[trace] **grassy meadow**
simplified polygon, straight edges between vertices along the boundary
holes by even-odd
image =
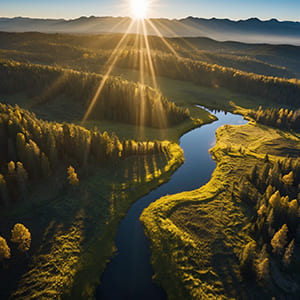
[[[0,33],[0,64],[4,75],[0,85],[0,102],[35,113],[26,122],[22,119],[24,112],[7,115],[7,125],[0,116],[0,130],[4,155],[7,160],[0,156],[0,173],[7,181],[12,180],[8,168],[8,162],[21,160],[16,139],[11,133],[20,133],[22,120],[28,149],[41,159],[46,155],[35,146],[43,139],[47,140],[47,148],[54,141],[45,139],[51,128],[71,139],[76,137],[78,148],[83,143],[74,127],[93,138],[99,132],[106,138],[106,131],[112,137],[103,156],[103,164],[93,157],[87,166],[64,154],[73,150],[66,140],[63,144],[58,165],[51,165],[50,156],[48,162],[53,169],[52,175],[42,178],[30,178],[27,200],[12,199],[10,206],[0,209],[0,231],[11,247],[11,257],[0,271],[0,298],[25,299],[92,299],[107,264],[116,251],[114,241],[120,223],[133,203],[168,180],[184,161],[184,154],[178,143],[184,133],[216,120],[214,115],[195,105],[200,105],[211,109],[228,111],[246,116],[260,107],[297,108],[299,104],[295,99],[300,89],[299,76],[298,55],[288,60],[275,46],[270,49],[257,45],[246,46],[241,44],[215,42],[208,39],[187,39],[187,44],[181,39],[167,39],[168,43],[182,56],[176,60],[159,38],[149,37],[154,62],[167,62],[156,76],[158,91],[147,69],[143,75],[143,85],[136,60],[139,50],[136,46],[137,36],[129,36],[105,88],[96,100],[101,104],[90,118],[82,122],[106,70],[105,65],[120,38],[120,34],[104,35],[73,35],[28,33],[22,34]],[[300,157],[299,133],[272,128],[252,122],[244,126],[225,126],[217,131],[217,144],[211,152],[218,165],[209,183],[198,190],[162,198],[146,209],[141,217],[151,248],[155,279],[166,291],[170,299],[221,299],[246,298],[250,293],[254,297],[267,297],[283,293],[279,282],[263,285],[255,281],[243,282],[239,269],[239,252],[253,238],[249,229],[254,213],[253,208],[238,199],[232,200],[233,183],[246,176],[254,164],[262,168],[267,153],[271,162],[288,157]],[[33,236],[28,258],[9,242],[11,228],[17,222],[25,223]],[[261,88],[266,84],[272,95],[277,93],[273,86],[283,92],[278,99],[269,99],[269,93],[258,95],[239,90],[238,79],[240,69],[245,88],[248,80]],[[156,112],[157,98],[165,103],[164,113],[173,120],[168,127],[158,127]],[[139,105],[131,99],[139,99],[138,91],[144,89],[148,101],[143,115],[139,110],[132,121],[130,113]],[[76,168],[80,184],[74,187],[68,182],[66,168],[72,163]],[[158,140],[156,152],[139,149]],[[126,146],[136,148],[126,157],[119,157]],[[228,87],[209,81],[215,74],[223,84],[229,79]],[[290,88],[291,103],[285,101],[285,87]],[[148,125],[134,123],[150,115]],[[38,123],[44,121],[48,129],[44,133]],[[106,107],[110,107],[103,118],[99,116]],[[33,133],[38,137],[35,143],[30,142]],[[16,121],[12,127],[10,119]],[[285,54],[292,50],[287,47]]]
[[[211,151],[213,158],[218,164],[209,183],[198,190],[164,197],[149,206],[142,214],[141,220],[145,227],[146,234],[150,241],[152,253],[152,262],[155,272],[155,279],[162,284],[170,299],[243,299],[279,297],[289,294],[291,298],[295,297],[291,289],[290,295],[283,286],[297,282],[298,275],[289,278],[287,283],[274,278],[267,284],[254,280],[243,280],[240,273],[239,258],[241,251],[246,244],[253,240],[249,227],[255,213],[251,206],[237,198],[232,197],[234,182],[238,185],[242,178],[248,175],[251,168],[256,164],[260,173],[267,153],[271,161],[281,160],[288,156],[298,158],[300,153],[299,134],[281,131],[253,123],[241,126],[224,126],[217,131],[217,144]],[[299,264],[298,251],[294,263]]]
[[[120,222],[133,202],[167,180],[184,160],[182,151],[177,144],[170,144],[166,153],[158,155],[135,157],[129,158],[118,164],[118,168],[115,167],[113,162],[104,167],[95,167],[89,170],[89,176],[82,179],[79,173],[80,185],[74,189],[68,187],[65,178],[65,170],[42,184],[33,186],[30,201],[18,205],[14,210],[1,212],[1,222],[4,234],[8,235],[11,224],[17,220],[27,225],[31,230],[33,243],[30,253],[30,259],[28,263],[22,254],[15,253],[16,257],[4,271],[1,275],[9,279],[10,284],[1,289],[1,294],[8,296],[10,291],[14,290],[13,297],[17,299],[32,298],[60,298],[64,295],[73,299],[92,298],[97,284],[108,260],[114,254],[114,236]],[[24,273],[24,264],[27,265]]]

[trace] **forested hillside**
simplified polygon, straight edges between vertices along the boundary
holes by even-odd
[[[296,111],[280,108],[282,109],[276,108],[270,108],[263,110],[261,106],[257,111],[252,111],[248,113],[248,117],[249,116],[259,123],[287,130],[294,130],[299,131],[300,129],[300,109],[294,110]]]
[[[179,59],[171,55],[158,56],[160,55],[154,57],[155,64],[157,66],[157,72],[159,75],[181,80],[193,82],[197,84],[215,88],[222,87],[232,91],[244,94],[262,97],[276,103],[289,106],[300,107],[300,82],[296,79],[290,79],[290,80],[244,72],[231,68],[222,67],[217,65],[213,65],[189,59]],[[124,62],[128,61],[128,57],[124,61]]]
[[[37,119],[34,114],[16,107],[0,104],[0,142],[1,186],[1,191],[0,193],[2,206],[8,206],[15,200],[26,198],[28,187],[28,180],[41,180],[48,177],[54,173],[55,177],[56,170],[62,166],[66,168],[71,164],[76,167],[86,169],[90,163],[100,165],[106,164],[108,160],[116,161],[134,155],[156,154],[165,152],[165,146],[160,142],[148,142],[120,141],[116,135],[110,136],[105,132],[90,131],[78,126],[67,124],[62,124],[42,121]],[[17,190],[14,188],[18,186]]]
[[[128,82],[119,78],[111,77],[106,81],[101,94],[97,96],[97,90],[100,84],[103,79],[103,75],[91,74],[64,69],[57,67],[53,67],[3,61],[0,64],[0,75],[2,79],[0,83],[0,93],[6,94],[22,92],[26,92],[29,97],[34,98],[34,104],[40,104],[50,102],[60,95],[62,95],[72,100],[72,102],[82,104],[84,114],[93,101],[93,108],[87,118],[97,120],[109,120],[123,122],[131,124],[161,128],[172,126],[181,122],[189,118],[189,110],[181,108],[170,102],[157,91],[147,86],[138,83]]]
[[[0,32],[0,248],[7,250],[0,257],[4,263],[0,273],[0,280],[8,284],[0,286],[0,298],[52,298],[89,299],[95,296],[95,291],[107,263],[115,251],[114,239],[120,223],[133,203],[147,193],[166,182],[184,161],[184,155],[178,144],[180,136],[192,129],[218,119],[200,106],[242,114],[251,121],[247,126],[227,126],[217,131],[218,142],[212,153],[219,164],[210,182],[199,190],[163,198],[146,209],[142,218],[152,245],[154,267],[163,286],[173,299],[208,298],[213,295],[223,299],[244,297],[244,288],[255,290],[253,295],[266,296],[270,276],[275,278],[275,290],[281,293],[292,281],[280,281],[293,269],[299,237],[299,163],[300,95],[300,47],[219,42],[206,38],[166,38],[129,34],[120,45],[121,34],[81,35]],[[19,222],[26,225],[32,234],[31,249],[19,253],[13,241],[8,239],[13,224]],[[79,18],[78,27],[87,20]],[[201,137],[201,143],[206,143],[205,137]]]
[[[213,295],[217,298],[226,299],[238,298],[251,299],[255,294],[258,299],[266,299],[270,297],[297,299],[299,276],[299,244],[300,168],[299,155],[300,151],[299,134],[272,128],[254,123],[242,126],[223,126],[217,130],[217,145],[210,151],[218,164],[209,183],[194,191],[163,197],[145,209],[141,217],[151,244],[153,265],[157,276],[167,292],[170,299],[206,299]]]
[[[10,33],[0,32],[0,58],[9,59],[14,59],[18,61],[47,64],[57,64],[66,67],[75,68],[88,68],[98,73],[107,57],[117,45],[122,36],[118,34],[106,35],[78,35],[56,34],[28,33]],[[167,38],[166,41],[181,57],[188,58],[212,64],[217,64],[221,66],[234,68],[240,70],[264,75],[289,78],[300,77],[299,47],[295,46],[287,45],[246,44],[235,42],[220,42],[206,38]],[[166,54],[170,53],[170,48],[158,37],[152,36],[148,36],[149,44],[152,54],[156,52]],[[137,35],[128,35],[124,42],[122,49],[127,50],[133,50],[142,45]],[[88,62],[94,61],[94,65]]]
[[[222,87],[234,92],[261,97],[269,100],[271,104],[275,102],[281,105],[299,107],[300,87],[299,80],[280,78],[281,77],[294,77],[289,70],[281,68],[283,61],[285,51],[290,61],[286,65],[296,65],[299,59],[298,48],[290,46],[269,46],[274,48],[269,49],[260,45],[252,45],[233,43],[221,43],[208,40],[189,39],[185,42],[179,39],[171,39],[167,42],[181,55],[176,57],[164,43],[157,37],[150,37],[151,53],[156,75],[196,83],[194,84],[216,88]],[[102,73],[104,65],[118,41],[119,35],[105,36],[97,36],[91,40],[87,36],[82,37],[58,35],[45,35],[34,33],[22,34],[2,34],[7,44],[3,42],[2,49],[2,56],[35,63],[49,64],[53,65],[57,64],[89,72]],[[130,35],[125,41],[125,45],[116,53],[118,57],[117,66],[127,69],[141,70],[140,62],[144,61],[146,65],[145,72],[151,73],[151,69],[148,65],[145,44],[141,49],[137,48],[142,37]],[[280,67],[276,67],[266,62],[256,60],[258,56],[265,57],[271,57]],[[213,47],[221,47],[221,55],[215,51],[204,52]],[[176,124],[177,117],[179,123],[182,119],[179,115],[170,120],[170,124]],[[32,36],[34,42],[28,43],[23,38]],[[152,121],[153,115],[145,123],[154,125],[157,121]],[[139,123],[134,116],[129,116],[130,122]],[[251,62],[245,55],[247,51],[251,53]],[[121,117],[109,116],[115,120]],[[47,40],[42,39],[43,35]],[[142,55],[142,60],[138,59]],[[203,53],[202,49],[206,49]]]
[[[114,234],[122,217],[133,202],[168,178],[183,161],[183,153],[178,146],[167,141],[159,142],[154,141],[140,142],[129,140],[121,140],[115,135],[110,135],[71,124],[44,121],[36,118],[34,114],[17,106],[13,107],[8,105],[0,104],[0,167],[1,247],[5,245],[6,252],[12,254],[1,256],[4,266],[0,270],[0,277],[3,283],[7,279],[7,284],[0,286],[0,295],[7,299],[13,292],[13,298],[20,299],[39,296],[43,298],[56,297],[60,298],[73,289],[74,277],[87,268],[90,274],[74,286],[91,296],[108,259],[112,256],[114,249]],[[32,245],[25,251],[19,251],[9,240],[11,226],[17,222],[26,224],[32,234]]]

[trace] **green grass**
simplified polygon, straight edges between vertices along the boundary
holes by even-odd
[[[86,108],[82,104],[73,102],[72,99],[61,96],[59,96],[46,103],[36,104],[34,98],[29,97],[26,93],[0,95],[1,102],[13,105],[17,104],[22,108],[32,110],[39,118],[51,121],[64,122],[70,122],[82,125],[89,129],[98,128],[101,132],[106,131],[109,133],[115,132],[119,138],[139,140],[168,140],[177,142],[183,134],[193,129],[202,125],[217,120],[214,116],[208,112],[195,106],[200,103],[196,97],[187,96],[187,92],[190,88],[188,83],[166,79],[162,79],[166,83],[166,87],[161,91],[166,92],[166,96],[171,98],[179,105],[189,109],[191,113],[190,119],[176,126],[165,129],[159,129],[148,127],[137,127],[133,125],[103,120],[104,121],[96,121],[90,120],[82,124],[81,122]],[[130,80],[136,80],[139,78],[127,78]],[[132,74],[138,75],[133,71],[128,71]],[[176,88],[172,89],[173,84]],[[211,97],[216,96],[212,93]]]
[[[233,181],[240,182],[241,177],[247,174],[253,165],[257,164],[258,168],[264,164],[264,157],[267,152],[271,160],[285,157],[289,155],[294,155],[300,151],[299,135],[281,131],[251,123],[243,126],[225,126],[217,131],[217,144],[212,150],[212,154],[217,163],[217,167],[209,183],[197,190],[164,197],[155,202],[145,209],[141,217],[152,251],[152,262],[155,273],[155,278],[167,292],[169,299],[230,299],[235,298],[248,299],[250,294],[262,299],[271,296],[262,287],[253,282],[247,283],[243,282],[240,277],[238,256],[242,247],[251,240],[247,229],[252,213],[248,206],[238,200],[233,201],[231,195]]]
[[[89,129],[97,128],[102,132],[106,131],[110,134],[114,132],[121,139],[133,139],[138,141],[153,140],[167,140],[177,142],[183,134],[199,126],[212,122],[217,119],[213,115],[206,111],[191,104],[182,105],[192,110],[192,118],[176,126],[165,129],[159,129],[148,127],[139,127],[129,124],[110,121],[97,121],[89,120],[82,124],[82,112],[84,111],[84,107],[78,103],[73,103],[70,99],[63,97],[59,97],[44,104],[35,105],[34,100],[26,95],[26,93],[18,93],[20,94],[4,95],[0,95],[1,102],[12,105],[16,104],[23,108],[34,112],[38,118],[51,121],[62,122],[71,122],[85,127]]]
[[[5,226],[18,222],[24,223],[31,230],[33,243],[30,251],[32,255],[29,262],[28,267],[20,266],[22,255],[13,252],[14,258],[6,271],[6,275],[10,280],[18,283],[13,294],[14,299],[34,298],[43,299],[57,298],[84,299],[93,298],[95,289],[100,282],[100,278],[108,260],[113,256],[115,234],[122,219],[133,202],[169,179],[171,175],[184,161],[183,152],[177,144],[169,144],[168,151],[160,155],[155,155],[132,157],[118,163],[118,168],[113,163],[101,168],[97,167],[89,168],[89,176],[84,177],[79,173],[80,184],[74,191],[66,182],[66,170],[61,170],[47,182],[42,185],[38,183],[34,186],[29,200],[25,203],[21,203],[13,210],[1,212],[1,220]],[[11,286],[0,292],[8,296],[11,292]],[[8,236],[10,228],[6,228],[3,233]]]
[[[259,105],[266,106],[270,106],[270,103],[264,99],[257,97],[236,93],[223,88],[213,88],[200,86],[190,82],[177,80],[164,77],[157,77],[157,83],[159,88],[166,97],[177,104],[189,108],[192,117],[197,118],[199,117],[199,112],[195,107],[195,105],[201,105],[213,109],[218,109],[228,111],[234,111],[237,105],[247,109],[258,109]],[[135,81],[140,81],[140,75],[139,71],[131,70],[127,69],[115,68],[113,75],[120,76],[128,80]],[[153,82],[151,76],[145,74],[145,83],[153,87]]]
[[[35,104],[35,100],[27,95],[26,93],[18,93],[16,94],[8,94],[0,95],[0,102],[3,103],[13,105],[11,106],[17,105],[24,109],[30,110],[36,114],[38,118],[45,120],[51,121],[62,122],[75,122],[81,119],[84,106],[77,102],[73,102],[72,100],[62,96],[56,98],[46,103],[40,104]]]
[[[5,270],[9,283],[5,290],[5,297],[13,290],[15,299],[33,298],[46,299],[54,298],[79,299],[88,299],[92,298],[107,263],[115,251],[114,240],[119,224],[134,201],[166,182],[183,161],[183,153],[177,144],[171,144],[167,154],[160,156],[133,157],[115,165],[111,164],[101,168],[97,167],[91,168],[83,177],[79,172],[80,185],[75,191],[66,185],[66,170],[58,170],[56,174],[46,182],[37,182],[33,184],[29,201],[19,204],[9,212],[0,212],[2,233],[8,237],[10,229],[14,223],[21,222],[31,229],[33,242],[29,264],[23,262],[21,255],[14,251],[9,271]],[[258,136],[257,127],[239,127],[239,133],[230,131],[219,131],[219,142],[213,153],[219,163],[211,182],[200,190],[164,198],[151,206],[145,211],[142,218],[153,250],[152,261],[157,274],[155,278],[161,282],[171,298],[213,298],[217,295],[220,299],[242,295],[246,295],[246,291],[241,291],[237,289],[239,279],[236,254],[249,237],[243,228],[250,214],[238,203],[232,203],[229,198],[228,191],[233,180],[240,176],[256,162],[261,160],[276,136],[278,145],[273,148],[275,156],[284,155],[285,148],[296,148],[298,136],[292,137],[286,133],[264,128]],[[226,89],[201,87],[192,83],[158,77],[158,85],[164,95],[178,105],[188,108],[191,113],[191,119],[177,126],[163,130],[105,121],[89,121],[84,124],[88,129],[96,127],[101,131],[114,132],[121,138],[139,140],[167,140],[177,143],[182,134],[194,128],[213,121],[215,117],[194,105],[203,105],[211,108],[243,112],[243,109],[256,109],[260,105],[268,105],[264,100],[230,92]],[[63,97],[57,97],[46,104],[36,105],[33,99],[24,94],[1,95],[1,101],[31,110],[40,118],[53,121],[80,123],[84,110],[83,106]],[[116,69],[113,73],[130,80],[139,81],[139,71]],[[241,137],[247,150],[242,156],[237,150]],[[151,78],[145,74],[145,83],[152,85]],[[233,152],[225,153],[229,143]],[[222,263],[225,256],[226,264]]]

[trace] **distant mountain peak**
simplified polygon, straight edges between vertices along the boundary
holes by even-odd
[[[269,20],[269,22],[280,23],[278,20],[279,19],[273,18]]]
[[[155,19],[151,19],[164,37],[206,37],[221,41],[235,41],[251,43],[290,44],[300,45],[300,22],[288,21],[279,21],[274,18],[267,20],[261,20],[257,17],[241,20],[222,19],[214,17],[209,19],[199,17],[189,16],[182,19],[169,19],[163,18]],[[107,16],[99,17],[91,15],[68,20],[62,19],[43,19],[22,17],[8,18],[0,18],[0,31],[17,32],[31,31],[51,33],[87,33],[91,34],[104,33],[125,33],[128,29],[130,17],[111,17]],[[147,31],[151,35],[158,35],[150,26]],[[129,33],[136,33],[134,27]]]

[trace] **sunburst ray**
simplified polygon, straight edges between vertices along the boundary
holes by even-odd
[[[134,23],[133,19],[125,34],[124,34],[119,42],[105,65],[104,69],[108,68],[105,74],[102,79],[100,84],[88,108],[83,118],[82,123],[83,124],[85,123],[88,118],[98,99],[104,87],[106,82],[114,68],[116,64],[120,54],[119,52],[121,47],[123,43],[127,37]]]

